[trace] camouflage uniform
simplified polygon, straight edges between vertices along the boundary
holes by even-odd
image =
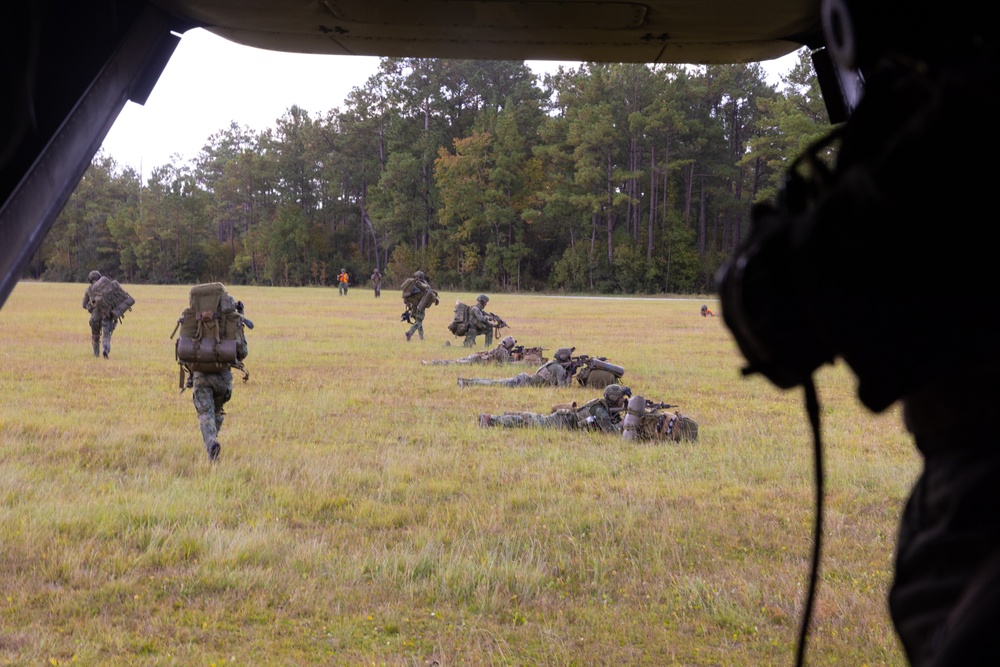
[[[382,276],[379,270],[376,268],[372,274],[371,279],[373,286],[375,298],[379,298],[381,289],[382,280]]]
[[[487,348],[492,345],[493,337],[493,326],[483,309],[490,299],[486,295],[482,294],[477,299],[476,304],[469,309],[469,321],[468,328],[463,345],[467,347],[475,347],[477,336],[485,334],[485,345]]]
[[[405,334],[406,340],[409,341],[414,333],[418,333],[421,340],[424,340],[424,335],[422,323],[426,313],[426,308],[419,307],[419,303],[423,302],[423,298],[427,291],[433,291],[433,290],[423,271],[418,271],[413,274],[414,282],[408,293],[403,295],[403,299],[413,323],[410,328]],[[438,303],[436,296],[433,300],[434,304]]]
[[[575,409],[559,409],[548,415],[526,412],[515,412],[502,415],[480,415],[480,425],[484,427],[530,427],[580,429],[597,429],[607,433],[614,432],[619,429],[625,399],[630,393],[629,388],[618,385],[609,385],[601,398],[594,399]]]
[[[510,336],[506,336],[500,344],[492,350],[474,353],[468,356],[452,360],[436,360],[428,362],[421,362],[425,365],[475,364],[505,364],[514,361],[511,350],[517,342]]]
[[[210,460],[216,461],[222,448],[217,438],[225,417],[224,406],[232,397],[233,381],[231,370],[226,368],[218,372],[200,372],[196,371],[192,373],[193,402],[197,413],[204,444]],[[243,359],[248,355],[248,345],[245,335],[240,335],[237,345],[238,358]]]
[[[199,424],[206,450],[212,460],[217,459],[220,447],[217,437],[224,420],[224,404],[229,401],[232,395],[233,383],[232,372],[228,368],[223,371],[216,373],[207,373],[197,372],[193,373],[193,400],[198,416]]]
[[[92,333],[92,344],[93,354],[96,358],[101,354],[102,348],[101,343],[103,334],[103,355],[105,359],[109,358],[111,347],[111,337],[117,323],[116,319],[112,317],[102,317],[101,313],[91,305],[92,287],[102,276],[97,270],[89,272],[88,279],[91,286],[87,288],[84,295],[82,305],[90,314],[90,325]]]
[[[575,348],[561,348],[554,354],[554,359],[542,365],[533,374],[521,373],[511,378],[499,379],[471,378],[458,378],[459,387],[470,386],[505,386],[510,387],[533,386],[567,386],[573,377],[569,369],[572,365],[571,355]]]

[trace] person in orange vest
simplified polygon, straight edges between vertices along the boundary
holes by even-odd
[[[339,295],[346,295],[348,290],[348,286],[349,278],[345,268],[342,268],[340,273],[337,278],[338,282]]]

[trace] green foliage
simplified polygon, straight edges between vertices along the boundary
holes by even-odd
[[[540,88],[523,62],[384,58],[378,72],[348,96],[343,107],[315,117],[294,105],[262,133],[232,125],[210,136],[193,165],[161,165],[141,184],[138,175],[98,155],[27,270],[29,276],[55,280],[80,280],[94,267],[131,282],[191,282],[219,279],[242,283],[297,286],[331,284],[334,266],[389,268],[397,278],[422,266],[440,285],[466,290],[514,291],[555,289],[614,293],[710,291],[715,270],[748,233],[751,204],[776,194],[780,177],[795,155],[829,128],[806,53],[778,90],[766,84],[758,64],[693,67],[589,63],[551,75]]]

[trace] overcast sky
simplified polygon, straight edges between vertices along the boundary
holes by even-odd
[[[122,166],[129,165],[147,177],[153,168],[171,162],[174,154],[180,155],[179,165],[195,158],[210,135],[229,127],[231,121],[258,131],[273,126],[289,107],[296,104],[315,117],[342,105],[351,89],[362,85],[378,68],[378,57],[292,54],[250,48],[230,42],[201,29],[194,29],[185,34],[144,106],[128,102],[103,143],[103,150]],[[795,54],[764,64],[773,83],[794,65]],[[528,65],[537,73],[556,70],[560,63],[528,61]]]

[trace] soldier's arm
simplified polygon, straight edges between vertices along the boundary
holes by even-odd
[[[601,431],[606,433],[613,432],[616,430],[614,422],[611,415],[603,405],[599,404],[593,408],[592,413],[595,418],[595,422],[597,426]]]

